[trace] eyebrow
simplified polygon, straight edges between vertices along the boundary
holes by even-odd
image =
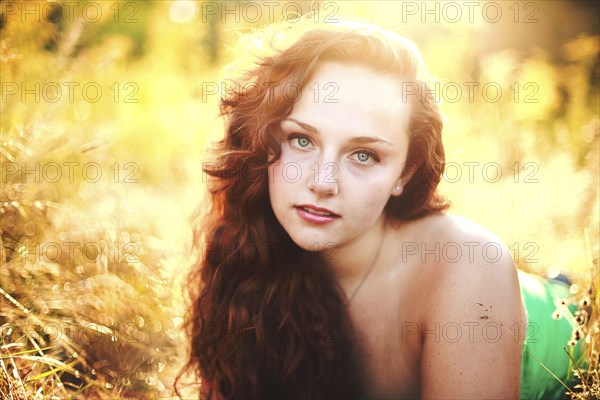
[[[350,142],[362,144],[378,143],[382,143],[392,147],[391,143],[381,138],[377,137],[360,136],[358,137],[354,137],[350,139]],[[287,118],[282,121],[289,121],[293,122],[298,125],[302,128],[308,131],[317,135],[320,135],[318,129],[310,125],[292,118]]]

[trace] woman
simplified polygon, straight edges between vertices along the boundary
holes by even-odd
[[[368,25],[328,24],[309,30],[289,47],[263,59],[221,101],[221,111],[226,120],[226,134],[216,150],[217,159],[204,169],[212,178],[210,185],[212,208],[197,230],[197,243],[203,250],[189,283],[194,300],[188,320],[193,346],[188,366],[200,373],[202,395],[211,398],[518,398],[522,347],[526,321],[515,267],[509,252],[494,235],[474,223],[446,213],[447,203],[435,192],[444,168],[441,117],[425,82],[423,63],[414,45],[400,36]],[[291,34],[278,30],[275,39]]]

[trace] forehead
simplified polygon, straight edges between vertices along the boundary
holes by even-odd
[[[360,136],[368,133],[381,135],[396,142],[402,137],[407,135],[407,131],[410,112],[410,105],[403,95],[401,78],[379,72],[358,64],[349,64],[338,62],[324,62],[319,65],[304,87],[298,100],[294,105],[290,117],[305,121],[320,130],[337,127],[354,136]]]

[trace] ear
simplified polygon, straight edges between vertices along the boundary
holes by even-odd
[[[406,163],[403,168],[401,175],[396,182],[394,188],[392,192],[392,196],[399,196],[402,194],[404,187],[410,180],[417,169],[416,165],[412,163]]]
[[[397,181],[395,186],[392,192],[392,196],[396,196],[396,197],[401,195],[403,191],[404,187],[404,183],[402,178]]]

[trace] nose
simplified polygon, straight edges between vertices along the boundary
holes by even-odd
[[[313,164],[310,168],[310,172],[307,187],[313,192],[323,197],[338,195],[339,185],[337,173],[339,169],[338,165],[333,162],[328,162],[323,164],[317,163]]]

